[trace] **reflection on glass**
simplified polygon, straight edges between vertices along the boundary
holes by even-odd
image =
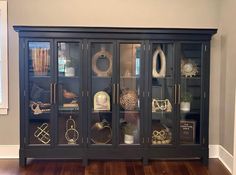
[[[58,143],[61,144],[72,145],[79,144],[80,130],[79,132],[80,116],[79,114],[80,100],[79,96],[80,90],[80,43],[76,42],[58,42],[58,55],[57,53],[58,58],[57,62],[58,66],[58,102],[59,106],[58,111],[59,109],[58,126]]]
[[[197,43],[182,43],[181,46],[181,83],[179,88],[181,89],[180,108],[180,140],[181,144],[200,144],[200,129],[201,97],[201,65],[202,45]]]
[[[29,42],[29,71],[30,75],[40,76],[44,76],[49,74],[50,70],[50,43],[48,42]]]
[[[120,83],[118,87],[119,92],[118,97],[119,102],[120,106],[120,144],[140,144],[140,85],[141,65],[140,61],[141,57],[141,44],[135,44],[125,43],[120,45]]]
[[[95,43],[91,43],[91,48],[90,52],[91,60],[91,85],[92,93],[91,97],[92,105],[91,103],[90,128],[90,143],[94,145],[108,144],[112,144],[112,103],[115,99],[114,94],[115,93],[114,88],[112,77],[113,51],[113,43],[99,43],[93,42]]]
[[[174,88],[174,80],[173,76],[174,72],[173,55],[173,44],[169,43],[164,44],[160,43],[153,43],[152,46],[152,103],[151,101],[152,118],[151,131],[152,145],[172,144],[173,140],[172,136],[173,132],[173,110],[174,98],[173,94]]]

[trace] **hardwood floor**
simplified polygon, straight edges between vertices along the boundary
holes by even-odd
[[[83,167],[81,161],[67,160],[33,160],[28,164],[26,168],[19,168],[18,164],[18,160],[14,160],[0,160],[0,175],[230,175],[230,174],[223,165],[218,159],[209,159],[209,167],[203,166],[201,162],[197,160],[187,161],[150,161],[148,165],[144,166],[141,161],[89,161],[89,165],[87,167]]]

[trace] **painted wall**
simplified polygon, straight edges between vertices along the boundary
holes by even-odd
[[[220,22],[219,31],[221,34],[220,38],[221,48],[221,67],[220,80],[221,84],[220,89],[220,127],[219,125],[220,131],[220,144],[229,151],[229,153],[233,154],[233,149],[234,137],[233,133],[234,129],[234,110],[235,104],[234,95],[236,84],[236,48],[235,50],[236,36],[235,32],[236,30],[236,20],[228,20],[235,16],[236,16],[236,12],[234,7],[236,7],[236,0],[228,0],[226,1],[222,1],[221,5],[220,14]]]
[[[102,0],[98,1],[94,0],[72,0],[68,1],[64,0],[39,0],[35,1],[29,0],[8,0],[9,47],[9,99],[10,106],[9,115],[0,117],[0,145],[15,144],[19,144],[19,91],[18,65],[19,61],[18,54],[18,37],[17,33],[13,31],[12,25],[42,25],[53,26],[57,25],[64,26],[127,26],[133,27],[137,26],[144,27],[166,27],[209,28],[214,28],[218,27],[219,15],[219,0],[172,0],[168,1],[164,0]],[[215,36],[212,42],[211,77],[210,113],[210,144],[219,144],[219,101],[220,83],[218,78],[220,74],[219,69],[220,62],[219,55],[219,37]]]

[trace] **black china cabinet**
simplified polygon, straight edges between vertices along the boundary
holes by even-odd
[[[111,28],[77,27],[48,27],[26,26],[14,26],[15,31],[19,33],[20,92],[20,165],[25,167],[27,158],[50,158],[81,159],[86,166],[89,159],[142,159],[145,164],[151,159],[167,159],[200,158],[206,165],[208,161],[209,89],[210,51],[210,42],[212,35],[216,33],[217,29],[187,29],[153,28]]]

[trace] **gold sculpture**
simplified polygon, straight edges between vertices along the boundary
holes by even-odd
[[[34,135],[38,140],[44,144],[48,144],[50,141],[49,127],[48,123],[43,123],[42,125],[37,127],[37,129],[34,133]]]

